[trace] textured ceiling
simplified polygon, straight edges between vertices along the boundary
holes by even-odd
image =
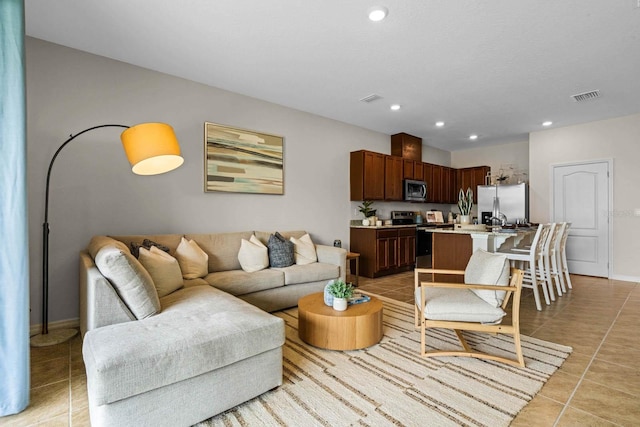
[[[423,138],[425,144],[449,151],[526,140],[529,132],[542,130],[541,122],[552,119],[554,128],[640,112],[640,10],[637,0],[384,0],[380,1],[348,0],[301,1],[297,0],[134,0],[25,0],[27,35],[367,128],[388,134],[406,132]],[[366,11],[375,4],[382,4],[390,10],[386,20],[375,23],[367,20]],[[602,97],[581,103],[574,102],[571,95],[598,89]],[[383,98],[368,104],[358,100],[374,92]],[[393,102],[403,105],[399,112],[388,109]],[[433,126],[438,119],[447,122],[443,129]],[[477,141],[468,141],[471,132],[480,135]]]

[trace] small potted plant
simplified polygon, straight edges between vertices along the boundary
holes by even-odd
[[[348,300],[353,294],[353,287],[351,283],[346,283],[341,280],[337,280],[328,286],[327,290],[329,294],[333,296],[333,308],[339,311],[343,311],[347,309]]]
[[[363,221],[363,225],[370,225],[371,221],[369,218],[375,216],[376,212],[376,209],[372,209],[371,206],[373,203],[373,201],[363,201],[361,205],[358,207],[360,212],[362,213],[364,217]],[[375,220],[374,222],[373,226],[374,224],[375,226]]]
[[[462,188],[459,191],[459,196],[458,205],[460,212],[460,224],[470,224],[470,216],[471,210],[473,206],[473,194],[470,186],[465,193]]]

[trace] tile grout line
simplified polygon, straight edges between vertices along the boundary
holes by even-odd
[[[554,427],[556,427],[569,406],[578,389],[583,382],[585,378],[586,374],[591,366],[594,362],[600,350],[619,317],[624,307],[630,299],[631,293],[629,293],[625,301],[620,308],[616,316],[613,320],[611,324],[594,353],[576,385],[569,396],[562,409],[558,415],[554,424]]]

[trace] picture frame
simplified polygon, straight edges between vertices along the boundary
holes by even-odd
[[[440,223],[444,223],[443,215],[441,211],[427,211],[426,214],[427,223],[432,223],[436,224]]]
[[[204,192],[223,192],[284,195],[284,137],[276,135],[224,125],[209,122],[205,122],[204,129]]]

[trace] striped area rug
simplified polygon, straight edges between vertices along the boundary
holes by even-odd
[[[527,368],[519,368],[493,362],[461,357],[423,358],[419,356],[420,333],[413,328],[413,306],[381,297],[384,304],[384,337],[378,345],[358,351],[332,351],[319,349],[306,344],[298,338],[297,307],[274,314],[285,320],[287,340],[284,349],[284,377],[282,386],[197,425],[199,426],[345,426],[508,426],[511,421],[535,395],[571,352],[571,348],[525,336],[521,338]],[[467,334],[470,344],[495,352],[505,351],[512,355],[513,342],[508,336]],[[426,341],[440,348],[456,348],[458,341],[452,331],[436,330]]]

